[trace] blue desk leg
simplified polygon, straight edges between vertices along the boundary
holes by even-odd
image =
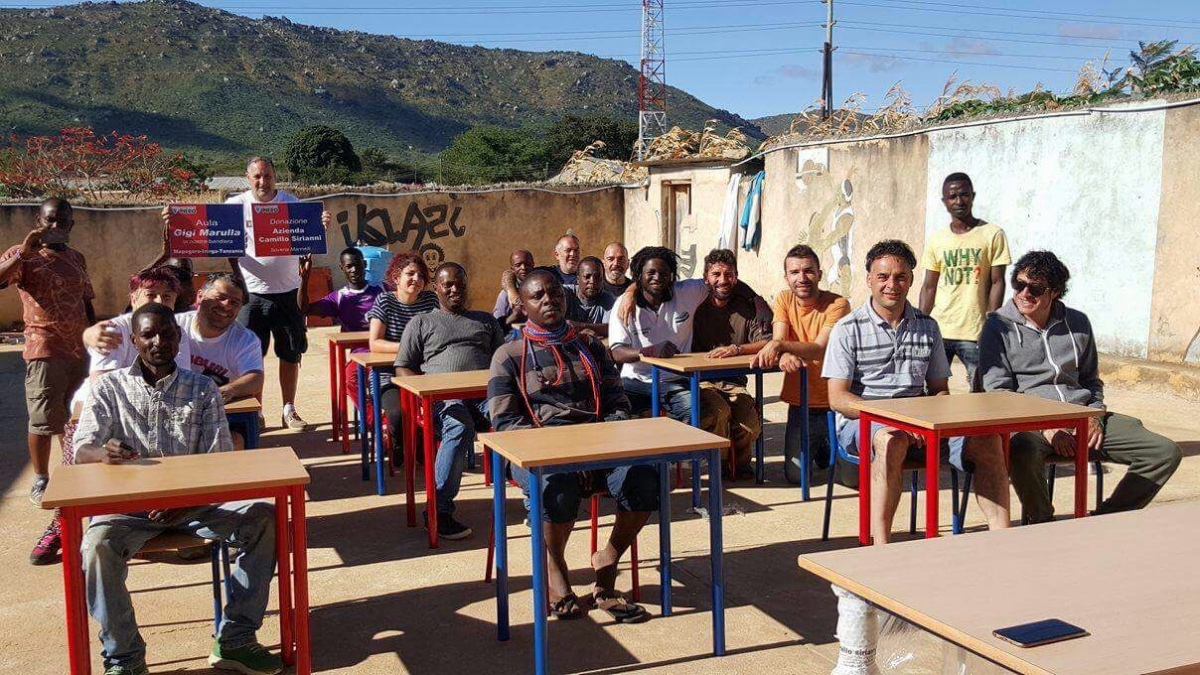
[[[248,431],[247,448],[254,449],[258,448],[260,444],[260,438],[259,417],[257,413],[253,413],[246,416],[247,421],[246,424]]]
[[[670,531],[670,478],[671,462],[662,462],[659,466],[659,495],[660,499],[659,520],[660,552],[660,603],[663,616],[671,616],[672,612],[671,603],[671,554]]]
[[[714,656],[724,656],[725,650],[723,552],[721,456],[720,449],[714,449],[709,452],[709,501],[710,551],[712,586],[713,638]]]
[[[696,428],[700,428],[700,407],[699,384],[699,373],[693,373],[690,378],[691,411],[691,425]],[[692,495],[693,507],[698,509],[701,505],[701,464],[699,460],[692,460]]]
[[[493,516],[495,555],[495,574],[497,613],[497,640],[506,641],[510,638],[509,623],[509,610],[508,577],[505,478],[505,461],[502,456],[485,447],[484,452],[491,452],[494,510]]]
[[[542,504],[544,485],[544,471],[541,467],[532,469],[530,492],[530,508],[533,600],[534,628],[535,675],[544,675],[548,669],[547,620],[546,573],[546,557],[544,535],[541,523],[543,509]]]
[[[654,419],[660,415],[661,409],[659,397],[660,396],[659,387],[659,371],[657,366],[652,366],[651,371],[651,414]]]
[[[381,384],[378,368],[371,368],[372,406],[372,422],[375,459],[375,469],[377,488],[377,494],[382,497],[385,493],[384,474],[384,436],[382,428],[381,393]]]
[[[366,404],[366,374],[365,369],[361,364],[357,364],[357,404],[356,419],[358,428],[361,456],[362,481],[369,481],[369,471],[368,467],[369,461],[365,416],[363,412]]]
[[[810,478],[810,439],[808,397],[808,381],[806,369],[801,369],[800,374],[801,429],[801,465],[800,469],[802,501],[808,501],[810,494],[809,486]]]
[[[755,447],[755,462],[756,460],[755,472],[756,483],[761,484],[765,482],[764,470],[765,454],[763,433],[760,431]],[[758,415],[761,422],[763,419],[763,376],[762,371],[755,371],[755,396]]]

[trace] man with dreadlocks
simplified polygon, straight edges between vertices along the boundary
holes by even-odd
[[[528,319],[519,339],[503,345],[492,359],[487,404],[493,427],[498,431],[630,419],[630,406],[610,355],[597,339],[580,333],[566,321],[566,298],[562,283],[548,270],[534,270],[523,280],[519,295]],[[582,617],[585,608],[570,587],[565,551],[582,498],[604,489],[617,500],[616,524],[606,546],[591,557],[596,577],[593,596],[596,606],[620,623],[646,621],[648,613],[640,606],[626,600],[614,589],[620,560],[652,513],[658,509],[658,472],[652,465],[636,465],[603,470],[550,474],[545,483],[541,519],[549,556],[548,581],[553,614],[562,620]],[[511,474],[529,497],[530,474],[515,466]]]

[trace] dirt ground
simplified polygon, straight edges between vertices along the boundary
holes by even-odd
[[[331,438],[324,328],[310,332],[312,346],[303,371],[298,411],[317,428],[303,435],[278,428],[280,406],[273,357],[269,361],[265,409],[269,427],[261,445],[294,447],[313,475],[307,503],[314,670],[323,673],[522,673],[532,670],[532,610],[527,529],[521,522],[516,490],[509,489],[512,639],[505,644],[495,641],[494,587],[483,582],[491,497],[478,470],[464,478],[459,517],[477,530],[474,537],[429,551],[422,529],[405,527],[401,478],[390,478],[386,497],[375,496],[373,483],[362,482],[356,455],[343,455]],[[712,658],[707,523],[687,510],[691,500],[684,490],[673,494],[674,617],[658,618],[657,527],[648,527],[640,536],[642,601],[656,618],[642,625],[616,625],[598,610],[581,621],[550,623],[550,660],[552,672],[605,673],[628,672],[722,673],[729,672],[829,673],[836,659],[836,603],[828,585],[796,568],[797,554],[856,545],[856,492],[838,487],[834,492],[831,542],[820,542],[825,487],[815,486],[809,503],[783,479],[781,460],[785,406],[778,402],[779,376],[767,377],[767,484],[739,481],[728,488],[725,503],[735,511],[724,520],[728,656]],[[24,440],[23,364],[16,349],[0,350],[0,418],[0,568],[10,571],[0,599],[0,673],[55,675],[66,672],[61,568],[29,566],[26,556],[50,517],[26,500],[31,477]],[[134,563],[129,578],[153,673],[206,673],[212,626],[208,565]],[[1156,503],[1200,499],[1200,404],[1178,398],[1110,389],[1107,399],[1113,409],[1142,418],[1148,427],[1181,443],[1185,462]],[[586,520],[581,520],[568,551],[577,592],[589,591]],[[274,589],[271,609],[259,638],[264,644],[279,645]],[[1059,513],[1070,513],[1070,490],[1064,480],[1055,494]],[[977,505],[970,505],[967,525],[977,531],[983,523]],[[1106,483],[1110,491],[1124,469],[1110,465]],[[930,637],[916,638],[929,654],[941,649]],[[907,526],[907,502],[897,516],[897,530]],[[950,490],[941,490],[942,514],[949,513]],[[99,646],[93,635],[92,655],[99,673]],[[627,564],[619,584],[628,590]],[[911,662],[897,672],[921,671]],[[943,534],[949,531],[948,516],[943,515]]]

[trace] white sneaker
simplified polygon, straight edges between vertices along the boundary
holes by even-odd
[[[307,422],[303,420],[293,408],[290,412],[284,413],[282,417],[282,423],[284,427],[293,430],[303,432],[308,431],[310,426]]]

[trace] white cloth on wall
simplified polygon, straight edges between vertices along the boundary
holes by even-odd
[[[719,229],[718,249],[733,249],[735,245],[736,232],[739,224],[739,196],[742,174],[733,173],[728,181]]]

